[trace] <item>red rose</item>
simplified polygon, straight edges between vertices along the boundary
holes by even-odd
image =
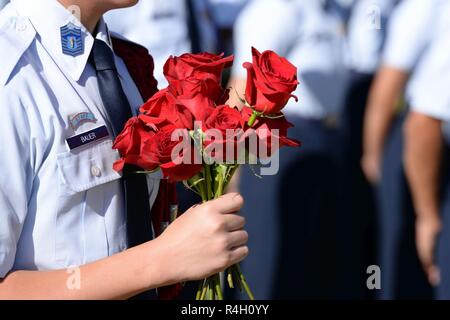
[[[168,125],[159,130],[151,140],[147,141],[143,147],[143,153],[152,154],[151,158],[156,160],[164,175],[166,177],[173,181],[180,181],[189,179],[202,169],[202,164],[195,164],[195,149],[192,145],[192,139],[190,138],[186,129],[181,129],[173,125]],[[184,154],[184,150],[188,152],[188,155]]]
[[[143,146],[154,138],[155,134],[152,130],[136,117],[132,117],[126,124],[124,129],[114,142],[113,149],[117,149],[121,155],[121,159],[115,162],[113,169],[119,172],[122,171],[125,164],[130,164],[138,166],[145,170],[153,170],[157,168],[158,164],[156,160],[151,153],[148,153],[143,150]]]
[[[184,54],[179,57],[170,57],[164,66],[164,74],[170,85],[177,80],[181,80],[192,77],[203,81],[206,78],[212,78],[215,82],[220,83],[221,81],[222,73],[224,69],[232,65],[234,58],[233,56],[223,58],[224,54],[216,55],[209,53],[201,53],[197,54]]]
[[[274,51],[264,51],[262,54],[252,47],[253,63],[244,63],[244,66],[247,70],[246,101],[256,111],[266,114],[277,114],[283,109],[291,97],[297,98],[291,94],[296,90],[298,84],[297,77],[297,68],[290,63],[287,59],[279,56]]]
[[[203,121],[213,110],[216,105],[223,100],[224,92],[222,88],[215,81],[210,79],[204,80],[199,80],[194,78],[190,78],[185,80],[177,81],[167,89],[176,97],[178,103],[188,109],[193,115],[195,120]]]
[[[155,128],[166,123],[174,125],[179,128],[186,128],[190,130],[193,129],[194,118],[191,112],[184,106],[177,103],[177,99],[170,93],[168,89],[163,89],[156,94],[141,107],[140,110],[143,114],[138,117],[148,125],[154,125]]]
[[[250,136],[254,134],[256,135],[258,142],[257,150],[256,146],[252,146],[254,152],[256,149],[258,157],[263,158],[271,155],[283,146],[294,147],[301,146],[301,142],[294,139],[288,138],[288,129],[294,126],[291,123],[287,121],[283,114],[278,115],[280,116],[274,118],[258,117],[254,124],[251,128],[246,127],[246,133],[247,141],[251,141]],[[241,112],[244,121],[248,121],[252,113],[252,109],[245,106]],[[272,139],[278,139],[277,144],[274,140],[274,144],[272,147]],[[260,146],[266,149],[267,150],[260,150]],[[278,149],[273,149],[273,147],[277,147]],[[278,129],[278,132],[273,131]]]
[[[204,124],[205,129],[216,129],[220,131],[225,134],[227,129],[236,129],[243,128],[244,122],[240,111],[227,105],[223,105],[215,108],[213,112],[208,116]]]
[[[237,159],[239,143],[243,142],[243,133],[244,121],[240,111],[227,105],[225,105],[216,107],[203,124],[203,129],[205,132],[205,153],[218,162],[233,161]],[[228,152],[231,152],[230,148],[232,148],[232,154],[227,154],[227,144],[229,149]],[[232,156],[232,159],[227,158]]]

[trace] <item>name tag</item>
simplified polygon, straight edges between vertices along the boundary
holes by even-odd
[[[109,137],[109,133],[106,126],[104,125],[100,127],[66,139],[67,144],[70,150],[86,145],[105,138]]]

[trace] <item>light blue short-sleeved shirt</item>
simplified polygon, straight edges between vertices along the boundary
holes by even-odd
[[[321,1],[313,0],[257,0],[249,3],[238,18],[235,28],[235,61],[232,71],[234,76],[245,79],[246,72],[242,65],[246,61],[251,61],[251,46],[256,47],[259,51],[272,50],[285,57],[298,68],[298,76],[300,84],[295,94],[299,99],[298,104],[291,99],[284,112],[312,119],[322,119],[328,116],[338,114],[341,109],[347,84],[347,73],[344,61],[344,37],[342,23],[333,15],[328,13],[323,9]]]
[[[55,0],[30,1],[26,0],[14,0],[0,12],[0,52],[1,57],[0,82],[0,112],[2,121],[0,132],[0,279],[13,270],[48,270],[80,265],[109,256],[126,248],[126,224],[123,192],[119,174],[111,168],[120,155],[112,149],[112,138],[108,137],[72,150],[68,149],[66,142],[68,138],[102,126],[109,127],[100,95],[94,69],[88,63],[88,58],[93,45],[94,39],[74,16]],[[76,57],[63,54],[60,28],[70,23],[80,28],[84,42],[84,52]],[[122,60],[116,56],[116,64],[123,86],[134,112],[143,101]],[[105,24],[100,22],[97,38],[111,46],[109,35]],[[82,113],[92,115],[92,121],[76,124],[69,120]],[[157,192],[159,181],[155,179],[150,192]]]
[[[435,17],[437,24],[436,31],[429,46],[415,70],[410,81],[410,100],[411,110],[415,111],[446,122],[450,122],[450,2],[445,3],[439,9],[439,13]]]
[[[387,42],[383,54],[383,64],[411,74],[415,74],[415,69],[418,65],[430,44],[437,27],[437,23],[440,9],[448,0],[403,0],[395,10],[389,24]],[[412,90],[411,85],[412,81],[408,81],[405,94],[406,100],[410,105]]]
[[[146,47],[151,52],[154,59],[155,67],[155,77],[158,81],[159,87],[162,88],[168,85],[163,73],[163,67],[170,55],[178,56],[191,51],[191,42],[188,24],[189,14],[186,0],[148,0],[146,1],[139,1],[137,5],[129,8],[111,11],[105,15],[105,19],[111,31],[117,32],[125,37]],[[207,0],[193,0],[192,3],[194,12],[195,11],[202,51],[214,51],[217,41],[211,14],[207,5]]]
[[[212,17],[216,26],[220,28],[232,28],[233,24],[234,24],[237,17],[242,9],[250,0],[208,0],[211,11]]]
[[[386,31],[386,25],[398,0],[360,0],[355,2],[352,11],[348,26],[348,34],[347,38],[348,50],[348,57],[349,67],[353,70],[363,73],[375,73],[379,65],[382,49],[385,41]]]

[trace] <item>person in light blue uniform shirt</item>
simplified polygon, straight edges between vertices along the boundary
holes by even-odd
[[[213,246],[194,236],[183,238],[181,230],[194,228],[202,235],[219,228],[208,222],[213,214],[223,223],[225,219],[235,226],[243,225],[243,218],[229,213],[239,211],[243,201],[241,196],[232,194],[207,205],[194,208],[170,225],[160,237],[152,241],[150,209],[157,199],[161,180],[160,173],[145,176],[113,171],[113,164],[119,157],[118,152],[112,149],[113,140],[142,103],[146,92],[156,92],[156,82],[150,71],[147,79],[134,78],[125,64],[131,60],[119,49],[127,46],[125,52],[143,52],[141,57],[151,68],[152,60],[144,48],[110,32],[101,16],[106,10],[134,5],[135,0],[43,0],[37,1],[13,0],[0,13],[0,111],[3,119],[0,131],[0,299],[125,299],[149,290],[187,280],[198,280],[241,260],[247,255],[249,249],[239,246],[247,241],[244,231],[225,231],[221,234],[211,233],[211,241],[238,236],[241,240],[229,244],[240,252],[221,250],[215,252]],[[80,16],[73,15],[70,10],[76,2]],[[191,261],[202,261],[201,265]]]
[[[380,266],[384,271],[381,276],[384,285],[378,293],[380,299],[432,298],[432,290],[420,265],[414,240],[415,228],[414,212],[410,194],[405,178],[402,151],[404,147],[402,133],[405,116],[411,103],[411,86],[410,77],[416,73],[416,69],[428,47],[436,30],[436,18],[444,1],[436,0],[426,1],[416,0],[402,1],[394,12],[388,27],[387,42],[382,56],[381,65],[374,83],[367,109],[364,137],[364,150],[362,165],[368,179],[377,187],[378,229],[378,255]]]
[[[344,63],[344,38],[342,22],[333,12],[328,11],[325,3],[315,0],[286,1],[282,0],[257,0],[249,3],[238,18],[235,28],[235,61],[232,71],[231,85],[243,97],[246,75],[242,63],[251,60],[251,46],[261,51],[272,50],[286,58],[298,68],[299,86],[295,94],[300,102],[290,100],[284,111],[288,120],[296,126],[289,131],[290,136],[302,141],[302,147],[280,151],[280,170],[275,176],[265,176],[261,179],[255,178],[250,169],[242,169],[239,190],[246,196],[245,211],[253,252],[242,266],[256,297],[261,299],[331,297],[339,295],[335,280],[336,275],[325,270],[327,266],[334,265],[339,258],[335,258],[337,233],[334,227],[337,217],[336,153],[339,147],[336,138],[336,120],[341,109],[346,88],[347,75]],[[239,99],[234,95],[234,104],[239,105]]]
[[[348,263],[344,272],[348,273],[347,277],[353,279],[353,290],[357,296],[363,298],[370,297],[372,293],[365,287],[366,271],[367,267],[375,263],[375,255],[374,204],[372,191],[363,174],[360,165],[360,161],[362,150],[362,134],[363,118],[368,93],[372,82],[373,76],[379,65],[381,51],[384,43],[386,24],[396,0],[361,0],[353,2],[347,23],[346,48],[346,63],[349,70],[349,84],[345,99],[343,110],[340,116],[340,133],[341,158],[339,174],[339,181],[342,192],[342,201],[340,209],[342,213],[342,221],[346,221],[341,227],[344,246],[352,249],[347,251],[348,255],[344,260]]]
[[[433,17],[435,27],[429,48],[425,52],[410,81],[409,90],[409,98],[411,110],[406,121],[405,130],[405,148],[404,155],[406,172],[412,192],[417,215],[416,222],[416,240],[420,260],[429,280],[433,285],[437,285],[436,299],[450,300],[450,168],[449,164],[450,154],[448,125],[450,121],[450,93],[448,89],[450,84],[450,2],[442,1]]]

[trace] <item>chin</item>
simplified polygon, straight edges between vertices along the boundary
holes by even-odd
[[[138,0],[102,0],[100,1],[104,1],[108,6],[110,10],[113,9],[125,8],[130,7],[135,5],[140,1]]]

